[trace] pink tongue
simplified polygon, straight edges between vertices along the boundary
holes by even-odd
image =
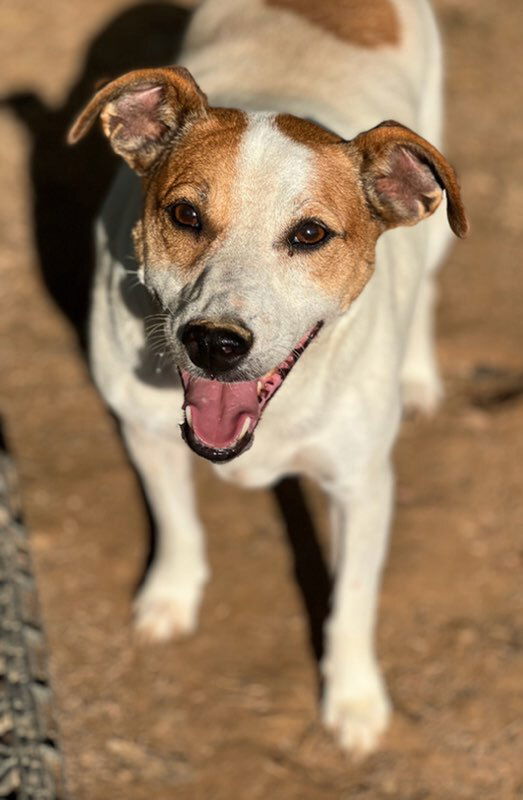
[[[249,429],[252,430],[260,415],[260,407],[257,394],[257,381],[240,382],[228,384],[217,381],[195,378],[184,370],[182,374],[185,391],[184,408],[190,407],[191,417],[191,426],[198,439],[208,446],[218,449],[226,449],[231,447],[239,437],[246,419],[249,418]]]

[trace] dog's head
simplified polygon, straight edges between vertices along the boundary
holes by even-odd
[[[467,224],[454,172],[441,153],[400,123],[386,122],[348,142],[313,123],[287,115],[212,108],[188,72],[180,67],[142,70],[125,75],[99,90],[77,119],[68,136],[72,144],[82,138],[99,114],[111,145],[143,179],[144,193],[143,215],[133,232],[141,278],[166,311],[166,335],[185,388],[183,435],[195,451],[214,461],[228,460],[247,449],[263,409],[322,325],[347,309],[372,275],[376,240],[383,231],[399,225],[412,225],[435,212],[446,190],[449,223],[457,236],[465,236]]]

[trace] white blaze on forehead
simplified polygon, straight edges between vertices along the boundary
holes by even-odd
[[[233,205],[235,212],[232,221],[232,230],[238,223],[241,227],[248,226],[251,235],[259,231],[267,243],[272,244],[275,233],[282,233],[295,215],[301,199],[304,195],[313,173],[313,150],[287,137],[276,125],[275,114],[256,113],[249,115],[248,127],[242,139],[237,164],[237,177],[233,187]]]
[[[238,313],[246,326],[253,330],[254,344],[251,353],[261,374],[275,367],[281,360],[324,315],[322,292],[311,281],[302,262],[290,258],[284,242],[289,230],[305,215],[304,204],[311,197],[316,167],[316,156],[314,150],[290,138],[278,126],[275,113],[250,113],[248,117],[248,125],[240,143],[231,195],[231,210],[228,233],[221,252],[225,272],[217,271],[220,285],[215,287],[213,302],[217,303],[216,298],[225,297],[224,315],[230,313],[231,297],[238,300]],[[225,296],[219,290],[224,284],[226,288]]]

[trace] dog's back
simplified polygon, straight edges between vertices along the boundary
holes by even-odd
[[[195,14],[180,60],[204,87],[213,104],[259,110],[278,110],[314,119],[347,138],[386,119],[397,119],[439,145],[439,111],[438,98],[441,76],[439,42],[431,10],[425,0],[259,0],[206,0]]]

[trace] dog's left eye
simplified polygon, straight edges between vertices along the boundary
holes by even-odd
[[[330,234],[329,230],[322,224],[314,220],[306,220],[298,225],[292,232],[289,238],[291,244],[298,247],[316,246],[324,242],[329,238]]]
[[[197,230],[201,230],[201,221],[198,212],[191,204],[181,201],[169,206],[167,210],[173,222],[179,226],[184,227],[188,227]]]

